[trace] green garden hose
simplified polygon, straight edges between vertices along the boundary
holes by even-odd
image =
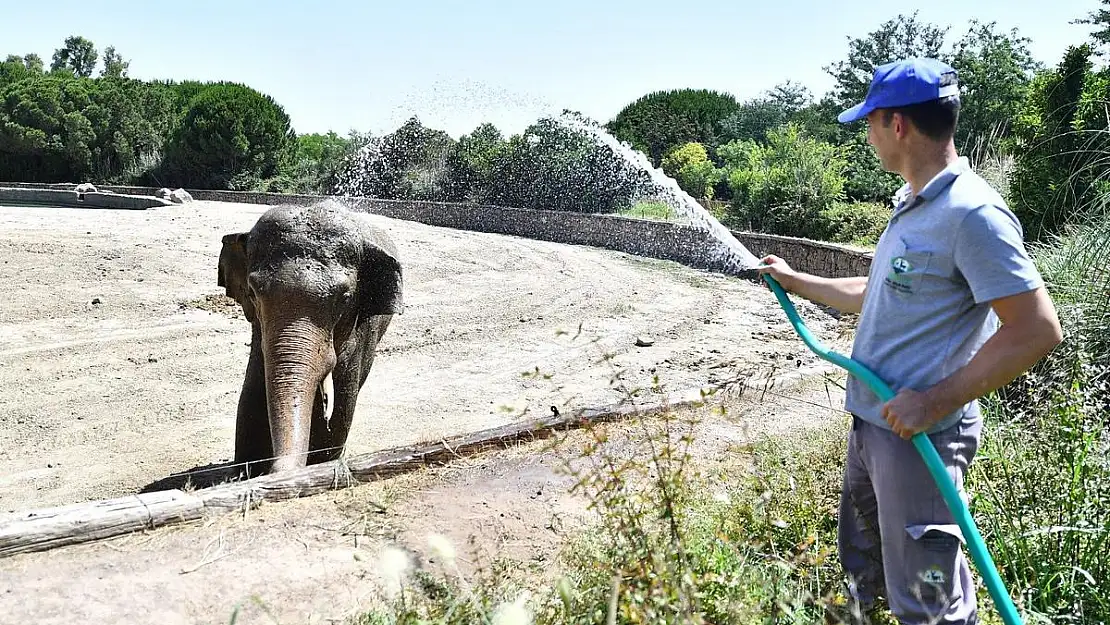
[[[1006,625],[1022,625],[1021,620],[969,511],[948,473],[936,449],[924,433],[917,433],[912,438],[912,442],[921,456],[963,533],[972,558],[984,580],[990,594]],[[860,363],[826,348],[808,330],[781,285],[768,274],[762,274],[765,280],[773,291],[795,330],[810,350],[821,358],[848,371],[851,375],[861,380],[885,402],[893,398],[896,393],[875,374]]]

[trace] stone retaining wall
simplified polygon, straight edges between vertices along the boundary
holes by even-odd
[[[722,246],[705,232],[695,227],[654,220],[617,216],[454,203],[334,197],[358,209],[393,218],[415,221],[430,225],[611,249],[636,255],[671,260],[700,269],[753,277],[755,272],[734,270],[717,254]],[[860,249],[792,237],[733,231],[736,239],[757,257],[773,254],[783,258],[795,269],[828,277],[865,276],[870,266],[871,254]],[[195,200],[264,204],[311,204],[330,196],[200,190],[187,189]],[[97,185],[98,189],[124,194],[153,196],[157,188]],[[76,184],[0,183],[0,186],[72,190]]]

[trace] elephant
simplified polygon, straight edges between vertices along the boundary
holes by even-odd
[[[403,313],[403,270],[395,245],[385,231],[369,222],[368,216],[329,200],[307,206],[277,205],[264,212],[249,231],[223,235],[216,281],[241,307],[252,328],[250,353],[238,403],[234,444],[234,464],[245,468],[246,476],[279,473],[339,458],[344,450],[355,411],[357,398],[369,375],[379,343],[394,315]]]

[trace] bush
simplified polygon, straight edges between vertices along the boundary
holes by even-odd
[[[836,202],[821,212],[824,231],[823,240],[862,246],[874,246],[885,229],[892,214],[892,205],[869,202],[858,202],[852,203]]]
[[[727,218],[730,226],[775,234],[819,238],[824,235],[820,213],[843,198],[847,162],[838,148],[807,136],[793,123],[769,131],[767,146],[751,141],[734,142],[720,147],[718,153],[724,160],[733,199]]]
[[[675,179],[681,189],[696,199],[712,199],[715,185],[722,174],[709,158],[705,146],[696,142],[690,142],[682,145],[669,152],[663,159],[661,167],[665,173]]]

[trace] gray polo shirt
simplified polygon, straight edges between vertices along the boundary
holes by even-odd
[[[895,210],[876,247],[851,356],[881,377],[895,392],[908,387],[922,392],[965,365],[999,326],[989,301],[1041,287],[1042,279],[1024,247],[1022,227],[999,194],[969,166],[967,159],[962,157],[940,173],[914,198],[908,185],[895,196]],[[862,382],[849,376],[846,392],[846,409],[873,424],[890,429],[881,415],[882,401]],[[931,431],[939,431],[959,421],[965,414],[979,416],[979,403],[973,400],[938,423]]]

